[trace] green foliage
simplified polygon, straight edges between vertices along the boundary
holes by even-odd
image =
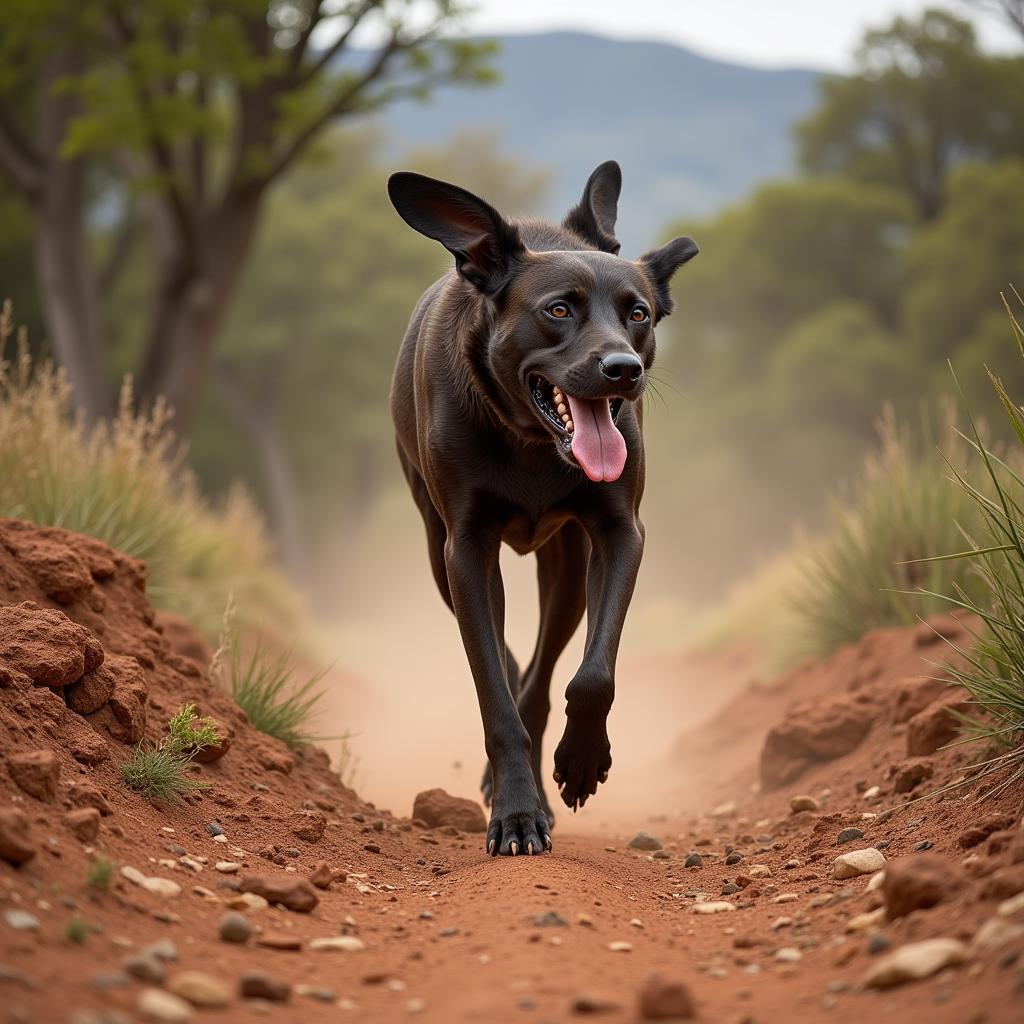
[[[969,443],[979,459],[991,490],[984,493],[970,477],[958,473],[959,492],[974,506],[978,526],[962,531],[968,547],[965,552],[961,541],[956,553],[937,557],[931,564],[968,562],[980,587],[969,589],[959,585],[929,592],[929,598],[941,597],[980,618],[982,625],[972,649],[962,651],[967,666],[950,668],[954,679],[966,688],[978,710],[974,715],[962,715],[965,739],[987,743],[991,757],[968,768],[967,778],[986,782],[988,796],[1024,780],[1024,479],[1021,475],[1021,458],[1012,465],[989,447],[972,418]],[[991,381],[1018,444],[1017,455],[1024,451],[1024,410],[1013,399],[1000,379],[990,372]],[[1008,306],[1019,358],[1024,359],[1024,331]]]
[[[287,583],[273,567],[271,549],[260,517],[244,493],[236,489],[218,506],[206,501],[168,424],[167,411],[159,404],[148,414],[136,415],[131,408],[130,381],[125,383],[118,417],[91,430],[74,413],[67,379],[48,362],[33,363],[23,336],[7,361],[13,331],[9,303],[0,316],[0,515],[23,517],[42,524],[59,526],[91,535],[147,563],[147,594],[156,606],[181,612],[210,636],[214,636],[227,593],[236,592],[254,616],[271,617],[289,631],[298,618],[298,603]]]
[[[197,720],[194,704],[186,704],[169,720],[167,735],[156,745],[143,743],[136,747],[129,758],[121,767],[121,777],[126,786],[154,803],[175,804],[182,797],[205,787],[204,783],[188,778],[186,773],[195,756],[203,746],[219,743],[220,738],[214,722],[209,718],[199,721],[200,729],[194,730],[193,725]]]
[[[952,549],[965,529],[969,534],[978,526],[978,508],[970,493],[950,486],[949,473],[968,473],[969,447],[960,439],[951,415],[940,412],[938,418],[948,423],[938,443],[942,456],[929,444],[915,443],[907,430],[899,431],[890,419],[883,422],[881,451],[867,461],[862,476],[832,499],[832,528],[802,561],[803,579],[790,595],[810,652],[822,655],[876,627],[913,624],[921,617],[946,609],[947,603],[939,596],[955,586],[975,600],[984,592],[977,576],[958,574],[956,563],[940,560],[925,561],[932,552]]]
[[[89,887],[97,890],[104,891],[108,889],[115,873],[116,865],[112,861],[101,855],[96,855],[89,863],[86,878],[86,883]]]
[[[856,56],[857,73],[850,77],[831,77],[822,79],[820,108],[798,127],[802,164],[810,172],[845,175],[865,182],[885,185],[904,190],[923,219],[933,218],[943,206],[946,174],[963,158],[990,159],[1024,152],[1024,61],[1020,58],[992,58],[981,53],[971,24],[946,11],[926,10],[917,21],[898,17],[888,28],[868,32]]]
[[[68,942],[77,945],[81,945],[85,943],[89,933],[89,927],[85,921],[77,915],[73,915],[68,921],[65,930],[65,937]]]

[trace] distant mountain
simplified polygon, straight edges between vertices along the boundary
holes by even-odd
[[[672,44],[613,40],[580,33],[561,32],[497,37],[502,50],[494,62],[502,78],[497,85],[479,89],[443,88],[426,104],[402,101],[379,116],[399,148],[440,143],[460,129],[487,127],[499,129],[504,144],[525,160],[553,168],[557,173],[548,215],[560,214],[575,201],[590,171],[601,161],[615,157],[623,167],[624,184],[619,223],[624,256],[635,255],[658,239],[669,220],[682,216],[704,215],[745,194],[756,182],[788,173],[793,167],[792,125],[814,107],[818,73],[807,70],[761,70],[706,58]]]

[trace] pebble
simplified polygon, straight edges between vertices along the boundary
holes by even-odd
[[[290,998],[292,990],[291,984],[272,978],[261,971],[247,971],[240,976],[239,983],[239,990],[241,995],[246,998],[264,999],[273,1002],[287,1002]]]
[[[140,952],[154,957],[165,962],[176,962],[178,958],[178,953],[176,945],[171,939],[163,938],[144,947]]]
[[[329,866],[326,862],[322,861],[318,863],[309,877],[313,885],[322,890],[329,889],[333,879],[333,874]]]
[[[193,1012],[191,1006],[187,1002],[173,994],[159,989],[151,988],[145,990],[140,994],[137,1004],[138,1011],[145,1019],[163,1024],[185,1024],[193,1018]]]
[[[211,822],[206,825],[206,829],[211,836],[215,837],[224,835],[224,830],[217,822]]]
[[[219,861],[215,863],[215,870],[221,873],[228,874],[233,874],[238,872],[243,867],[242,863],[233,861]]]
[[[140,952],[123,960],[121,966],[123,971],[135,979],[154,985],[162,985],[166,976],[166,969],[163,962],[158,958],[150,954]]]
[[[924,852],[932,849],[934,845],[931,841],[923,840],[911,846],[914,852]]]
[[[571,1012],[582,1015],[593,1015],[613,1013],[622,1009],[621,1005],[609,997],[596,993],[581,993],[574,997],[571,1003]]]
[[[876,933],[870,936],[867,947],[869,954],[876,955],[883,952],[891,947],[891,942],[886,936],[879,933]]]
[[[335,951],[352,952],[364,949],[364,944],[360,939],[350,936],[340,936],[336,937],[327,937],[312,939],[309,943],[308,949],[318,951]]]
[[[678,1020],[694,1018],[696,1012],[693,1000],[687,987],[682,982],[668,979],[659,974],[653,974],[647,978],[641,991],[639,1001],[640,1017],[645,1020]]]
[[[632,943],[625,941],[618,940],[610,943],[609,942],[608,949],[613,952],[631,952],[633,948]]]
[[[309,997],[325,1003],[333,1003],[337,998],[337,994],[335,990],[329,988],[304,984],[296,984],[293,989],[294,994],[301,997]]]
[[[836,840],[836,845],[842,845],[863,838],[865,833],[860,829],[854,827],[850,827],[844,829],[838,833]]]
[[[814,797],[804,794],[793,796],[790,801],[790,807],[793,814],[807,811],[814,812],[819,811],[819,803]]]
[[[36,917],[29,913],[18,909],[13,909],[5,912],[4,917],[5,922],[12,928],[19,931],[36,931],[39,927],[39,921]]]
[[[772,873],[770,869],[767,865],[759,864],[753,864],[746,872],[750,878],[771,877]]]
[[[646,851],[654,851],[662,849],[663,845],[660,839],[644,831],[640,831],[627,843],[630,848]]]
[[[723,885],[721,892],[721,895],[725,896],[734,894],[742,890],[740,886],[733,882],[728,882]]]
[[[733,866],[740,863],[743,859],[743,855],[738,852],[732,852],[726,857],[725,864],[728,866]]]
[[[568,927],[568,922],[562,916],[555,911],[551,910],[531,918],[532,922],[535,926],[542,927]],[[442,934],[447,931],[451,934],[457,933],[457,929],[443,929]]]
[[[236,911],[229,911],[222,916],[218,925],[218,936],[223,941],[233,943],[244,943],[250,938],[253,929],[248,919],[242,914]]]
[[[654,851],[651,855],[651,860],[667,860],[671,859],[671,854],[663,849]]]
[[[735,904],[725,901],[712,901],[710,902],[697,903],[692,906],[692,911],[696,913],[707,914],[736,911]]]
[[[794,947],[784,947],[777,950],[774,956],[775,961],[786,963],[795,963],[801,961],[803,956],[800,950]]]
[[[795,893],[782,893],[775,897],[772,902],[776,904],[781,904],[799,901],[799,895]]]
[[[264,932],[256,937],[255,941],[257,945],[267,948],[285,951],[299,951],[302,947],[302,943],[299,937],[283,932]]]
[[[967,946],[961,941],[950,938],[935,938],[905,945],[884,957],[869,970],[863,980],[864,987],[886,989],[912,981],[928,977],[947,967],[962,963],[968,956]]]
[[[150,877],[130,865],[125,865],[120,870],[121,876],[149,892],[169,898],[178,896],[181,892],[181,886],[172,880],[156,876]]]
[[[833,861],[833,876],[838,880],[843,880],[875,872],[882,869],[886,862],[884,855],[875,848],[867,848],[840,855]]]
[[[227,1007],[231,1001],[231,993],[218,978],[201,971],[189,970],[171,976],[166,985],[168,991],[197,1007],[215,1009]]]
[[[871,911],[856,915],[847,921],[845,927],[845,932],[854,932],[870,929],[884,924],[886,920],[886,911],[884,906]]]
[[[698,868],[703,867],[704,862],[702,856],[696,852],[692,852],[685,858],[684,867],[689,868]]]
[[[269,908],[269,902],[263,897],[255,893],[243,892],[233,897],[228,901],[227,905],[230,909],[244,911],[260,911]]]

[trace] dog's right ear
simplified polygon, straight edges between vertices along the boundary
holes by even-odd
[[[587,182],[580,202],[572,209],[563,222],[564,226],[572,230],[602,251],[617,255],[620,250],[620,244],[613,233],[617,217],[617,204],[621,189],[622,180],[621,169],[616,161],[611,160],[603,163],[594,170]]]
[[[455,258],[458,273],[485,294],[493,294],[507,279],[514,260],[525,251],[517,228],[506,220],[489,204],[472,193],[457,186],[412,172],[401,171],[391,175],[388,184],[389,196],[397,212],[415,230],[441,243]]]

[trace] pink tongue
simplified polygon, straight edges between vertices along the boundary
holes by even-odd
[[[571,449],[574,456],[590,480],[597,482],[613,482],[621,475],[627,457],[627,448],[623,437],[612,420],[608,399],[589,400],[581,399],[567,395],[574,427]]]

